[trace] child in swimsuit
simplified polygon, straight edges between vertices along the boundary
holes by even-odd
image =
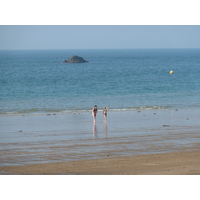
[[[107,115],[107,111],[108,109],[105,105],[103,109],[104,120],[106,120]]]

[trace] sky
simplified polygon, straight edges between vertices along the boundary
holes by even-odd
[[[104,49],[139,48],[200,48],[200,25],[135,25],[0,25],[0,50],[8,50],[41,49]]]

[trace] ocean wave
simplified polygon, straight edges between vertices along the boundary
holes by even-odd
[[[30,108],[32,109],[20,110],[6,110],[0,109],[0,115],[30,115],[28,114],[35,115],[46,115],[61,114],[74,113],[74,114],[78,113],[91,112],[92,109],[91,108],[81,109],[64,110],[62,109],[48,109]],[[136,107],[118,108],[109,108],[109,112],[128,111],[133,111],[148,110],[152,110],[169,109],[173,107],[167,106],[145,106],[141,107]],[[99,112],[103,111],[102,109],[98,109]]]
[[[150,109],[154,110],[157,109],[155,110],[160,109],[169,109],[173,107],[169,106],[144,106],[142,107],[133,107],[123,108],[111,109],[108,110],[112,111],[132,111],[133,110],[137,111],[142,110],[152,110]]]

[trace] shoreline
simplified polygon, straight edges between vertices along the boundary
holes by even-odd
[[[170,153],[166,153],[143,155],[127,156],[111,157],[99,159],[82,160],[76,161],[60,162],[40,164],[35,164],[19,166],[8,166],[0,167],[0,174],[3,175],[200,175],[200,150],[195,150],[191,151],[182,151]]]
[[[66,110],[52,109],[48,109],[44,110],[40,109],[31,109],[15,111],[1,111],[0,113],[0,117],[23,116],[42,116],[59,115],[78,114],[85,114],[90,113],[92,112],[92,108],[86,108],[84,109]],[[110,108],[108,109],[109,113],[128,112],[138,112],[159,111],[178,111],[185,110],[185,111],[189,110],[193,111],[196,110],[200,110],[200,107],[180,107],[162,106],[140,106],[136,107],[118,108]],[[98,112],[102,112],[103,110],[102,108],[98,108]]]

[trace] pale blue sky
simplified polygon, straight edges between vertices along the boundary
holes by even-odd
[[[129,48],[200,48],[200,26],[162,26],[144,26],[131,25],[127,26],[123,25],[113,26],[108,25],[106,26],[81,26],[75,25],[76,26],[69,25],[57,26],[34,26],[0,26],[0,50],[21,49],[106,49]]]

